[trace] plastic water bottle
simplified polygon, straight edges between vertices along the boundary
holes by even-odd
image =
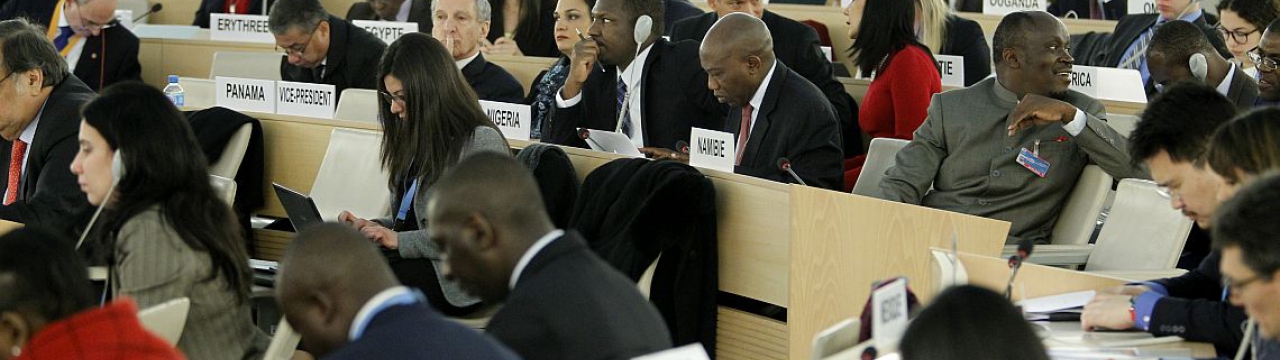
[[[175,106],[180,107],[184,106],[185,102],[185,92],[179,83],[179,77],[176,75],[169,75],[168,80],[168,84],[164,87],[163,92]]]

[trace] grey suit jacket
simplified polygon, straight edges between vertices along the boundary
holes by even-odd
[[[133,217],[124,224],[116,235],[116,259],[111,271],[114,297],[129,296],[135,300],[140,310],[182,297],[188,297],[191,302],[186,324],[177,347],[191,359],[215,359],[236,360],[262,357],[270,339],[253,324],[248,302],[238,302],[235,293],[227,288],[225,278],[220,274],[212,281],[204,281],[215,268],[207,252],[194,249],[185,243],[161,213],[157,206]]]
[[[437,277],[442,287],[442,292],[451,305],[463,307],[479,303],[480,299],[464,293],[457,282],[445,279],[441,270],[442,265],[439,249],[430,241],[427,231],[428,227],[427,218],[427,205],[430,199],[430,183],[419,187],[418,191],[413,200],[413,209],[416,215],[419,230],[402,232],[398,233],[399,253],[402,258],[427,258],[431,260]],[[510,150],[501,133],[496,129],[484,126],[477,126],[471,142],[463,147],[461,158],[483,151],[493,151],[510,154]],[[399,206],[401,194],[395,193],[393,189],[392,198],[392,207]],[[393,219],[389,217],[375,220],[385,226],[393,223]],[[390,214],[398,209],[389,209]]]
[[[1252,109],[1257,101],[1259,91],[1256,80],[1249,76],[1243,69],[1233,63],[1232,66],[1235,70],[1228,89],[1226,96],[1232,103],[1236,105],[1237,111],[1242,114]]]
[[[896,166],[889,169],[880,187],[887,199],[1012,222],[1008,242],[1015,243],[1023,239],[1047,242],[1063,203],[1086,164],[1095,163],[1116,178],[1147,177],[1145,171],[1132,165],[1126,150],[1126,139],[1105,123],[1105,108],[1099,101],[1071,90],[1064,100],[1086,113],[1087,125],[1079,135],[1073,137],[1059,124],[1036,127],[1007,136],[1008,116],[1017,104],[1018,98],[991,77],[970,87],[933,95],[925,123],[915,132],[913,140],[896,155]],[[1039,154],[1052,165],[1043,179],[1014,162],[1021,148],[1031,150],[1039,140]]]

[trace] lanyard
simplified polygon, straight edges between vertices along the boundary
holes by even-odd
[[[52,41],[60,35],[61,30],[58,23],[63,10],[66,4],[66,0],[60,0],[56,6],[50,23],[47,29],[46,37],[51,41]],[[59,49],[61,57],[66,58],[70,52],[81,39],[81,37],[77,35],[73,35],[69,38],[65,48]]]
[[[397,222],[401,222],[405,221],[409,210],[413,200],[416,195],[419,184],[419,180],[415,179],[412,183],[407,192],[402,197],[400,206],[396,218]]]

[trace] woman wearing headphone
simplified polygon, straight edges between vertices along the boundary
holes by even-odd
[[[206,161],[185,118],[159,90],[139,82],[126,82],[109,87],[83,108],[78,150],[71,168],[90,204],[104,208],[99,223],[86,229],[92,245],[105,250],[110,272],[108,287],[115,298],[130,297],[143,309],[182,297],[189,298],[191,303],[185,329],[176,347],[192,359],[240,359],[264,352],[269,339],[253,325],[249,305],[250,273],[245,243],[228,205],[216,195],[211,185]]]
[[[456,282],[445,280],[440,270],[440,252],[428,237],[426,220],[429,189],[446,170],[468,154],[483,151],[495,151],[510,154],[510,148],[504,137],[479,106],[477,96],[458,70],[444,45],[426,34],[412,33],[403,36],[391,44],[384,53],[378,68],[379,90],[383,100],[379,118],[383,131],[381,154],[382,165],[391,176],[387,185],[392,193],[392,216],[371,221],[358,218],[346,211],[339,214],[340,221],[351,225],[384,248],[393,271],[402,283],[423,291],[431,305],[447,315],[458,316],[470,313],[479,308],[479,299],[463,293]]]

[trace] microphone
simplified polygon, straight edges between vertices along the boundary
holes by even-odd
[[[676,144],[676,148],[677,152],[684,154],[689,154],[690,150],[690,146],[688,142],[682,140],[678,140]]]
[[[1034,242],[1030,240],[1024,240],[1019,243],[1015,254],[1010,256],[1008,262],[1011,269],[1010,275],[1006,284],[1005,295],[1007,300],[1011,299],[1012,286],[1017,274],[1025,260],[1029,258],[1034,248]]]
[[[161,3],[156,3],[145,13],[139,16],[134,18],[132,21],[136,23],[137,22],[149,16],[162,10],[164,5]]]
[[[792,170],[791,163],[786,157],[782,157],[777,160],[777,168],[789,174],[795,180],[800,184],[807,186],[807,184]]]

